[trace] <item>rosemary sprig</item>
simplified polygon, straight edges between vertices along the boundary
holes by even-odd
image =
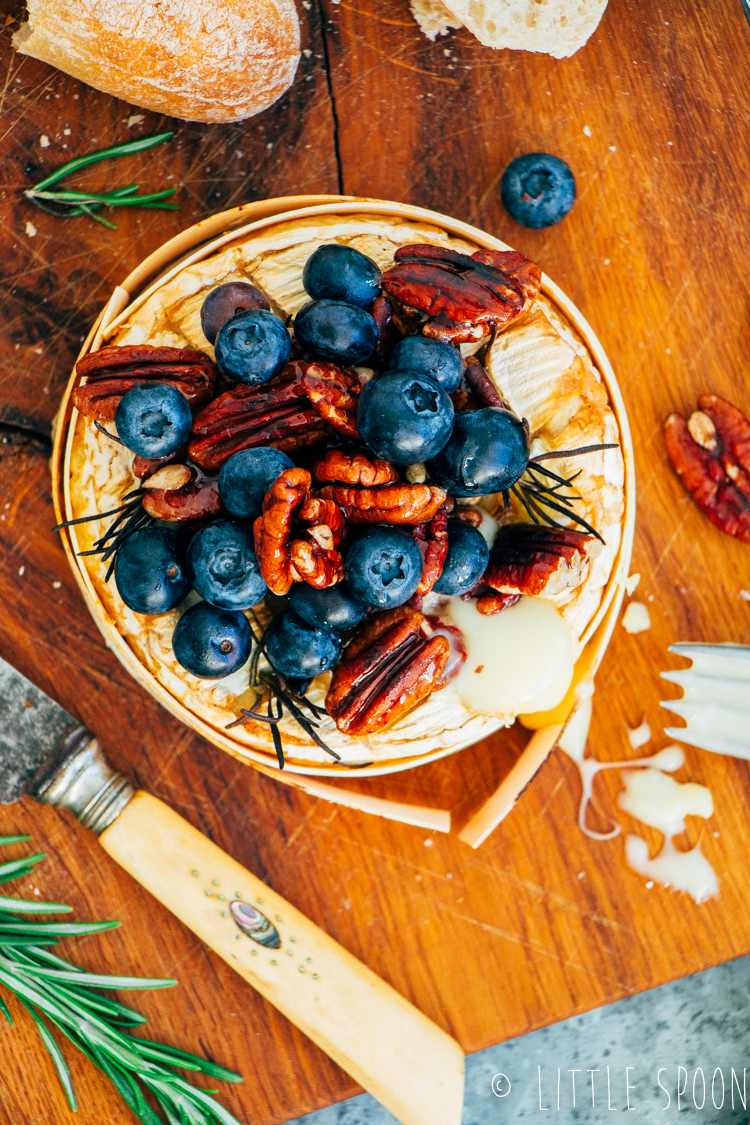
[[[61,217],[86,215],[112,229],[116,229],[115,223],[95,213],[103,207],[141,207],[145,209],[161,209],[178,210],[177,204],[163,202],[177,190],[172,188],[137,196],[139,188],[136,183],[101,194],[68,190],[47,190],[62,179],[93,163],[109,158],[130,155],[147,150],[172,138],[174,134],[169,131],[83,155],[67,163],[24,193],[29,200],[41,209]]]
[[[243,1078],[203,1058],[129,1034],[129,1029],[146,1022],[144,1016],[92,990],[131,990],[172,987],[177,981],[93,974],[53,954],[47,947],[59,944],[59,938],[103,932],[119,926],[120,922],[42,922],[18,919],[17,915],[71,912],[70,906],[4,896],[0,898],[0,983],[13,993],[31,1015],[53,1063],[71,1109],[76,1111],[77,1101],[66,1059],[48,1024],[52,1025],[108,1076],[133,1113],[146,1125],[240,1125],[236,1118],[201,1089],[193,1087],[176,1073],[174,1068],[196,1071],[227,1081],[241,1082]],[[45,856],[41,853],[0,865],[0,883],[28,875]],[[29,835],[0,837],[0,845],[30,841]],[[12,1026],[11,1011],[0,996],[0,1011]],[[163,1118],[151,1107],[154,1100],[163,1114]],[[151,1094],[151,1102],[146,1100],[142,1087]]]

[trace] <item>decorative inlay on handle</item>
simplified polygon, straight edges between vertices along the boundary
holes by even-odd
[[[241,900],[233,900],[230,907],[233,919],[240,930],[258,944],[269,949],[279,949],[282,943],[280,935],[269,919],[261,912],[254,907]]]

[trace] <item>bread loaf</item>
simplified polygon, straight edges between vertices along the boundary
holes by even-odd
[[[48,63],[91,86],[143,108],[182,119],[209,122],[236,122],[267,109],[292,83],[300,56],[299,25],[294,0],[28,0],[28,20],[12,38],[16,50]]]
[[[463,25],[484,44],[497,49],[508,48],[547,53],[556,58],[569,57],[585,44],[600,22],[608,0],[410,0],[411,9],[422,31],[434,41],[438,34],[445,34],[449,28]]]

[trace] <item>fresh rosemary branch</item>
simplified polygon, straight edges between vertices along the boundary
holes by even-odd
[[[136,183],[101,194],[63,190],[52,191],[48,189],[65,177],[70,175],[93,163],[113,157],[129,155],[147,150],[172,138],[173,132],[169,131],[84,155],[71,161],[55,171],[38,184],[24,192],[26,197],[37,206],[60,217],[68,217],[86,215],[112,229],[116,229],[115,224],[95,212],[105,206],[111,207],[134,206],[146,209],[161,209],[178,210],[177,205],[163,201],[174,193],[176,189],[172,188],[140,196],[136,194],[139,189]]]
[[[77,1103],[67,1062],[46,1020],[107,1075],[130,1108],[144,1125],[239,1125],[239,1121],[203,1090],[193,1087],[175,1072],[174,1068],[197,1071],[225,1081],[241,1082],[243,1078],[207,1060],[130,1034],[129,1029],[147,1021],[141,1014],[100,994],[99,989],[131,990],[172,987],[177,981],[92,974],[50,952],[47,947],[59,944],[58,938],[102,932],[119,926],[120,922],[39,922],[33,919],[20,919],[17,915],[67,913],[72,909],[67,905],[0,896],[0,984],[10,990],[30,1013],[54,1065],[70,1107],[76,1111]],[[44,852],[0,865],[0,883],[27,876],[45,856]],[[30,841],[31,836],[0,836],[0,845]],[[165,1115],[161,1118],[144,1096],[144,1087]],[[0,996],[0,1011],[12,1025],[10,1009]]]

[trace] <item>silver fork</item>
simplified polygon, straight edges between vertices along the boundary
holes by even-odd
[[[682,699],[661,701],[661,706],[685,719],[687,726],[683,728],[667,728],[665,733],[676,740],[714,752],[750,760],[750,646],[731,644],[680,643],[670,647],[669,652],[691,659],[693,665],[689,669],[661,672],[661,678],[681,686],[684,693]]]

